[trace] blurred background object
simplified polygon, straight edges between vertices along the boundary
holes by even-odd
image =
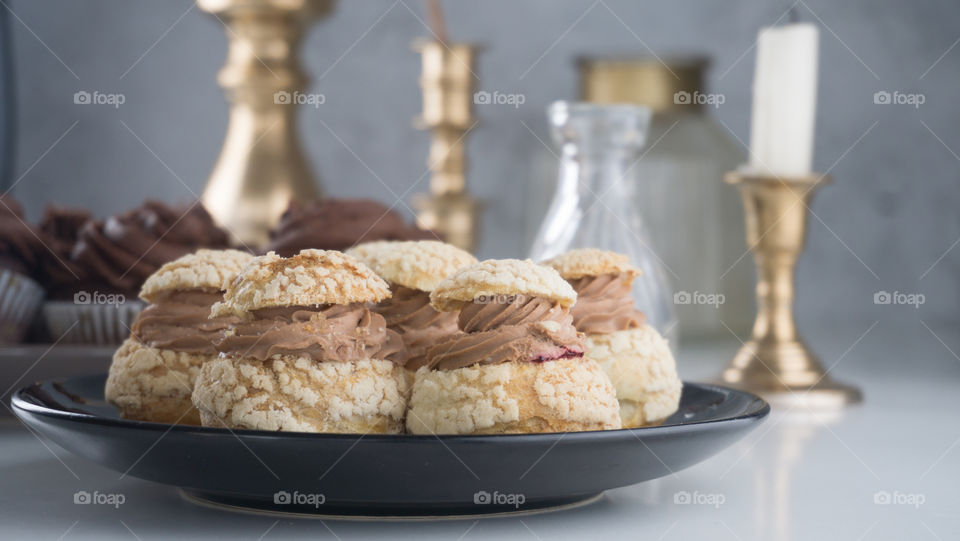
[[[960,46],[952,48],[960,23],[960,5],[921,0],[906,6],[899,0],[806,1],[797,7],[800,15],[811,20],[813,11],[833,32],[823,31],[814,169],[835,177],[829,196],[813,200],[807,248],[797,268],[797,319],[801,328],[849,326],[858,334],[878,320],[874,333],[888,335],[910,328],[929,335],[920,320],[934,329],[959,322],[960,223],[957,157],[960,153],[960,113],[951,90],[960,86]],[[187,0],[151,2],[9,0],[16,57],[19,125],[17,183],[13,193],[24,205],[28,220],[38,221],[47,201],[86,208],[105,217],[139,205],[147,195],[172,203],[192,200],[201,193],[221,146],[230,111],[213,75],[223,64],[227,38],[222,24]],[[447,1],[445,17],[456,41],[487,44],[477,63],[484,90],[523,95],[524,103],[474,105],[480,125],[467,139],[471,193],[486,203],[477,254],[482,258],[524,255],[546,204],[526,198],[531,154],[543,150],[550,133],[542,111],[556,99],[577,99],[580,78],[570,62],[581,56],[672,54],[707,51],[713,59],[703,87],[726,98],[709,116],[745,151],[749,133],[750,90],[757,28],[775,23],[789,5],[742,0],[669,2],[617,0],[567,2],[488,0],[482,4]],[[298,107],[298,129],[308,162],[323,173],[325,192],[336,197],[373,197],[388,205],[427,189],[430,134],[411,129],[410,120],[423,106],[418,80],[422,58],[409,52],[410,39],[428,34],[426,16],[418,2],[340,2],[334,15],[303,39],[302,63],[327,101],[318,107]],[[72,95],[79,90],[125,93],[127,101],[119,107],[74,104]],[[924,293],[927,302],[919,308],[873,303],[877,291]],[[896,91],[926,95],[922,106],[874,103],[874,93]],[[751,256],[742,242],[737,267],[752,268]],[[411,220],[415,212],[398,202],[394,208]],[[960,343],[943,340],[957,352]]]
[[[262,247],[267,243],[269,231],[276,224],[291,199],[303,201],[319,198],[320,189],[302,152],[295,120],[298,107],[322,105],[326,98],[321,94],[303,93],[307,81],[299,62],[299,49],[302,36],[314,21],[329,14],[334,6],[334,0],[199,0],[197,5],[224,24],[230,41],[226,65],[219,71],[218,80],[231,104],[230,118],[222,151],[203,193],[204,207],[241,243],[254,247]]]
[[[344,251],[360,243],[382,240],[437,240],[437,233],[408,225],[401,214],[377,201],[368,199],[326,198],[322,200],[304,202],[292,201],[277,225],[271,232],[266,250],[275,252],[282,257],[290,257],[307,248]]]
[[[741,206],[735,194],[717,180],[744,161],[743,148],[708,115],[725,103],[725,96],[706,92],[704,82],[708,61],[705,57],[663,59],[653,56],[637,57],[585,57],[578,61],[581,99],[596,103],[630,103],[650,107],[653,112],[647,147],[629,169],[627,183],[633,203],[648,226],[653,248],[671,273],[680,335],[684,338],[704,339],[729,335],[729,329],[744,332],[750,323],[751,306],[750,302],[715,302],[711,309],[705,309],[702,300],[750,299],[752,280],[749,266],[735,264],[743,249],[743,223]]]
[[[650,124],[651,110],[645,107],[628,105],[606,105],[560,101],[551,105],[547,112],[554,140],[562,153],[552,202],[534,240],[529,256],[533,261],[542,261],[562,254],[570,249],[594,248],[627,254],[631,263],[642,271],[633,282],[633,296],[637,307],[645,313],[648,323],[673,342],[676,330],[672,293],[656,248],[651,242],[642,215],[629,198],[629,170],[644,148]]]
[[[422,60],[420,83],[423,96],[422,115],[414,122],[418,128],[429,130],[431,139],[427,161],[429,172],[429,193],[416,193],[411,198],[411,203],[417,214],[417,224],[422,228],[434,231],[448,242],[471,252],[476,248],[481,206],[480,202],[467,191],[466,177],[467,173],[466,141],[471,131],[477,124],[472,111],[477,79],[475,58],[479,48],[475,45],[445,42],[445,31],[436,31],[437,40],[416,40],[413,48],[420,53]]]

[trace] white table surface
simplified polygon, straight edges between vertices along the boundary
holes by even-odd
[[[377,537],[397,539],[461,539],[504,538],[528,540],[618,538],[661,540],[911,539],[960,540],[960,371],[960,333],[928,329],[920,320],[906,327],[884,324],[816,333],[811,341],[837,378],[860,385],[867,397],[862,405],[848,409],[839,418],[825,421],[801,411],[776,411],[744,440],[704,463],[659,480],[607,492],[600,502],[574,510],[521,517],[421,522],[368,522],[275,518],[198,507],[182,499],[173,488],[125,477],[72,455],[49,442],[41,442],[14,420],[0,422],[0,539],[188,539],[208,537],[235,539],[274,539],[304,537],[350,540]],[[682,348],[678,358],[684,379],[704,380],[715,374],[737,348],[734,340]],[[72,497],[78,491],[122,494],[126,501],[117,508],[104,505],[75,505]],[[676,503],[677,495],[685,493],[697,503]]]

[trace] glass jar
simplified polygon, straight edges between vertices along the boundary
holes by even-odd
[[[652,115],[648,108],[629,105],[601,105],[562,102],[553,103],[547,110],[554,140],[561,150],[558,180],[554,197],[533,243],[530,256],[535,261],[541,261],[575,248],[597,248],[626,254],[643,273],[634,281],[633,294],[637,307],[645,313],[650,324],[669,339],[675,330],[676,322],[672,294],[659,256],[649,237],[637,208],[631,202],[626,180],[644,145]]]

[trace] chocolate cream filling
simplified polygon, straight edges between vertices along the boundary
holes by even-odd
[[[495,364],[514,361],[523,362],[540,362],[583,355],[583,339],[572,324],[572,318],[567,309],[547,299],[516,295],[495,303],[471,303],[462,309],[458,318],[458,327],[462,332],[429,348],[426,359],[426,365],[434,369],[451,370],[478,364]]]
[[[131,328],[132,334],[142,343],[151,347],[187,353],[217,355],[216,343],[223,338],[225,331],[232,325],[240,321],[237,316],[208,317],[213,304],[223,300],[222,292],[202,289],[188,289],[164,292],[158,297],[157,302],[146,307],[138,316]]]
[[[218,349],[227,356],[257,359],[263,361],[277,354],[308,357],[321,362],[353,362],[372,358],[385,360],[402,348],[402,341],[397,333],[388,330],[383,316],[372,311],[365,304],[354,303],[345,305],[300,306],[265,308],[253,311],[253,318],[236,323],[218,344]]]
[[[577,300],[570,312],[573,318],[573,324],[578,331],[589,334],[607,334],[622,330],[634,329],[643,326],[646,316],[634,307],[633,300],[630,295],[631,287],[631,280],[628,276],[617,273],[612,273],[595,276],[589,276],[569,281],[577,293]]]
[[[403,348],[391,355],[388,360],[398,363],[408,369],[415,370],[427,364],[426,354],[429,347],[458,332],[457,312],[439,312],[430,306],[429,293],[420,290],[393,284],[392,288],[393,294],[391,298],[383,301],[372,309],[384,317],[388,328],[398,333],[403,341]]]

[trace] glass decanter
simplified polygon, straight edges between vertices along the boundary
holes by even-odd
[[[535,261],[541,261],[575,248],[597,248],[627,254],[633,264],[642,270],[642,274],[634,281],[633,294],[637,307],[645,313],[650,324],[673,341],[676,324],[672,295],[660,258],[650,240],[637,208],[632,204],[627,184],[631,168],[639,157],[650,125],[651,111],[645,107],[626,105],[601,105],[560,101],[552,104],[547,111],[554,139],[561,151],[557,188],[552,202],[533,243],[530,256]]]
[[[595,56],[581,58],[578,63],[582,101],[593,103],[633,104],[652,108],[652,117],[642,158],[631,170],[627,183],[631,198],[641,214],[666,268],[676,296],[676,308],[680,340],[694,340],[748,334],[755,315],[753,308],[754,267],[749,257],[743,257],[745,232],[742,206],[738,190],[732,189],[721,180],[726,172],[735,170],[745,159],[742,148],[712,116],[725,99],[722,94],[710,93],[705,85],[709,59],[701,56],[676,57],[666,60],[652,56]],[[553,174],[545,177],[552,183]]]

